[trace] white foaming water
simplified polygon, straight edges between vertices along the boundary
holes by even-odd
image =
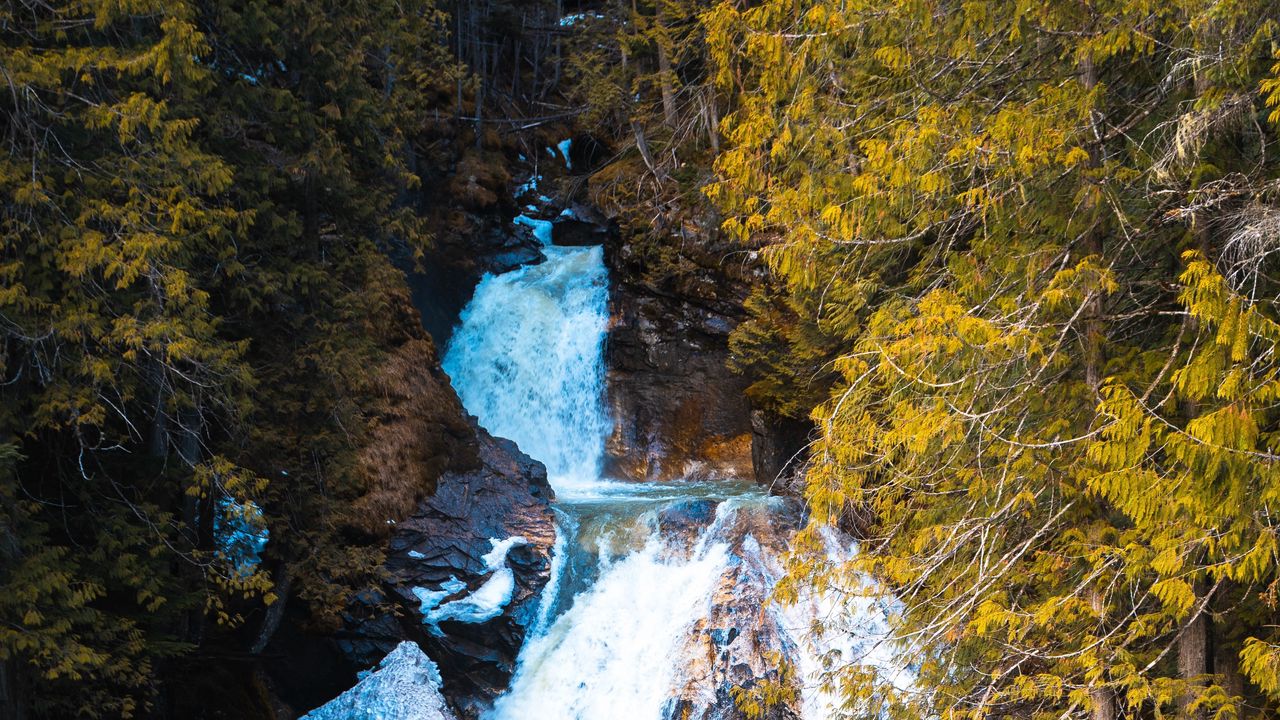
[[[606,271],[601,247],[545,247],[546,262],[495,276],[486,274],[461,316],[461,325],[451,340],[443,362],[465,407],[493,434],[514,440],[521,450],[546,464],[550,481],[559,495],[571,495],[598,487],[604,440],[610,428],[604,402],[603,346],[608,319]]]
[[[691,559],[677,560],[670,558],[660,537],[653,536],[643,548],[613,562],[602,556],[604,567],[598,581],[575,598],[573,606],[561,616],[541,635],[529,641],[522,653],[511,691],[499,698],[486,720],[523,720],[538,717],[562,720],[657,720],[664,717],[678,669],[682,646],[690,628],[709,611],[707,600],[730,559],[724,543],[701,544]]]

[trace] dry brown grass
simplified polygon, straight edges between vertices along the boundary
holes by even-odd
[[[391,527],[387,520],[398,521],[411,514],[418,502],[434,491],[437,481],[446,470],[474,464],[474,433],[446,376],[440,368],[434,347],[429,338],[419,337],[410,340],[397,349],[377,372],[375,383],[379,398],[371,423],[370,442],[361,452],[360,463],[368,479],[369,489],[352,507],[352,516],[357,526],[376,535],[385,534]]]
[[[1229,95],[1212,107],[1189,111],[1160,126],[1167,135],[1152,165],[1152,170],[1157,181],[1167,183],[1176,179],[1200,162],[1201,153],[1204,147],[1213,137],[1240,129],[1251,121],[1253,109],[1253,97],[1245,94]]]
[[[1232,215],[1227,224],[1228,232],[1223,248],[1221,260],[1223,273],[1236,290],[1256,300],[1261,279],[1276,254],[1280,252],[1280,208],[1262,203],[1255,203],[1246,206]]]

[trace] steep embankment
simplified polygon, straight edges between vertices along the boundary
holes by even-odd
[[[259,678],[279,718],[317,706],[352,685],[355,672],[374,665],[403,640],[413,640],[442,661],[446,693],[454,701],[491,697],[504,687],[523,639],[524,617],[547,579],[550,551],[555,536],[544,469],[509,442],[489,436],[467,416],[403,283],[381,321],[399,337],[383,365],[374,373],[376,390],[367,409],[369,427],[358,461],[368,489],[351,508],[363,537],[354,538],[349,551],[362,554],[369,545],[386,554],[381,585],[357,594],[340,620],[341,629],[316,624],[305,599],[277,604],[270,642],[262,651],[266,673]],[[416,592],[422,586],[449,580],[454,591],[435,599],[440,608],[479,594],[499,576],[499,583],[511,582],[510,596],[486,613],[425,624],[419,612],[427,601]],[[519,536],[525,540],[495,562],[492,541]]]

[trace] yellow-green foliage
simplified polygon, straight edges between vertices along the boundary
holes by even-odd
[[[812,414],[822,430],[805,487],[814,524],[798,542],[789,583],[822,583],[829,573],[870,573],[904,604],[896,628],[901,654],[918,668],[918,692],[900,693],[867,667],[841,673],[850,714],[911,718],[1214,715],[1270,715],[1280,701],[1280,637],[1275,632],[1277,445],[1277,239],[1268,218],[1276,202],[1275,127],[1266,116],[1275,99],[1276,2],[1250,0],[1223,3],[1107,0],[1084,2],[858,0],[766,0],[752,5],[722,2],[703,15],[718,81],[735,99],[710,196],[725,213],[725,231],[762,251],[783,288],[758,305],[788,303],[800,316],[756,312],[755,337],[785,337],[788,356],[754,364],[774,396],[788,390],[788,359],[822,354],[841,378]],[[830,568],[813,534],[828,523],[850,523],[867,533],[853,567]]]
[[[401,336],[386,309],[400,291],[378,244],[394,234],[413,247],[426,237],[417,217],[395,199],[418,184],[407,160],[411,142],[451,66],[437,40],[442,17],[430,2],[377,1],[350,7],[301,1],[77,0],[51,3],[7,3],[0,7],[0,117],[0,516],[0,714],[20,710],[28,717],[136,717],[146,711],[172,656],[215,647],[248,651],[266,607],[281,601],[280,578],[288,575],[319,617],[333,617],[341,590],[376,580],[379,553],[352,536],[351,502],[368,489],[356,465],[375,368]],[[245,564],[217,544],[217,528],[229,522],[272,540],[258,565]],[[174,708],[201,700],[173,693]]]

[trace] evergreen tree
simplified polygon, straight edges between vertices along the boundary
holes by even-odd
[[[383,533],[361,509],[383,490],[359,457],[377,408],[382,369],[399,347],[415,342],[403,282],[384,256],[389,241],[420,248],[429,240],[411,199],[418,184],[416,143],[458,73],[441,42],[445,17],[429,2],[320,3],[243,0],[196,2],[11,3],[0,10],[0,68],[4,74],[4,152],[0,161],[0,516],[0,705],[7,714],[38,717],[130,717],[201,701],[163,690],[207,671],[206,653],[260,653],[289,595],[302,597],[315,623],[330,623],[351,592],[378,580]],[[416,497],[379,497],[379,508],[403,514]]]
[[[1262,706],[1276,668],[1268,622],[1275,558],[1265,500],[1276,482],[1272,330],[1276,292],[1267,275],[1266,220],[1270,215],[1274,127],[1263,124],[1276,30],[1272,3],[1182,3],[868,2],[851,5],[819,1],[719,5],[704,18],[721,87],[737,92],[711,196],[727,214],[725,229],[748,243],[771,242],[763,253],[788,294],[808,299],[802,320],[824,330],[817,338],[780,326],[779,353],[792,358],[840,347],[828,357],[842,378],[814,415],[823,431],[806,484],[814,525],[801,541],[790,574],[794,583],[867,572],[902,601],[899,651],[919,668],[919,692],[902,693],[867,667],[832,668],[854,714],[885,710],[902,717],[1008,714],[1105,718],[1166,712],[1237,715]],[[851,568],[830,568],[815,534],[827,522],[863,530],[863,552]],[[779,372],[774,396],[796,384]],[[794,322],[758,314],[760,323]]]

